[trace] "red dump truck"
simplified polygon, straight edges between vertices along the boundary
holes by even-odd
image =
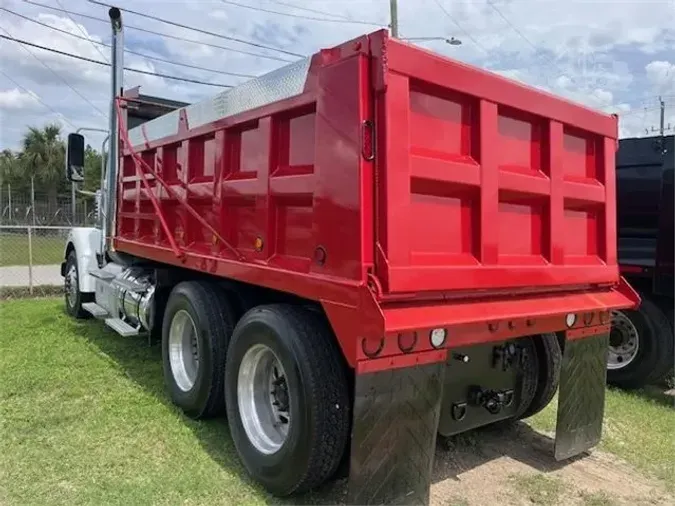
[[[591,448],[600,439],[611,310],[636,306],[638,295],[621,279],[617,265],[615,191],[616,119],[388,37],[386,30],[368,34],[256,78],[205,101],[147,119],[168,109],[121,90],[121,15],[114,7],[110,12],[114,41],[109,153],[100,199],[101,227],[72,230],[63,264],[67,310],[74,316],[94,315],[122,335],[161,335],[166,387],[174,403],[194,419],[225,412],[236,449],[247,471],[274,495],[284,496],[317,487],[348,465],[348,503],[427,503],[436,435],[450,436],[484,425],[530,416],[546,406],[560,386],[555,457],[562,460]],[[67,170],[71,181],[81,180],[84,138],[69,135]]]

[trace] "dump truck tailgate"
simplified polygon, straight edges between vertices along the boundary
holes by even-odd
[[[385,37],[371,42],[378,145],[377,168],[377,271],[386,293],[407,293],[556,287],[618,283],[619,277],[616,256],[616,221],[614,170],[617,130],[616,119],[500,77]]]

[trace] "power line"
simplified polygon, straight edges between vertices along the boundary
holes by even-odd
[[[297,53],[255,42],[245,40],[194,27],[173,21],[168,20],[149,14],[124,8],[119,9],[123,11],[160,22],[212,36],[252,46],[275,51],[292,56],[299,57],[304,57],[304,55]],[[95,0],[88,0],[90,3],[107,7],[112,7],[111,5]]]
[[[75,93],[81,98],[88,103],[98,112],[104,117],[107,115],[85,96],[81,93],[64,78],[36,55],[24,45],[21,45],[21,47],[59,79]],[[21,41],[12,37],[8,31],[1,27],[0,29],[8,35],[4,35],[0,34],[0,38],[8,39],[21,44]],[[36,47],[40,47],[32,44],[28,44]]]
[[[539,51],[539,47],[526,37],[524,33],[520,30],[503,14],[499,8],[493,4],[491,0],[487,0],[488,5],[508,24],[515,33],[519,35],[522,39],[536,51]]]
[[[185,42],[201,46],[206,46],[223,50],[260,58],[283,62],[291,62],[292,60],[280,57],[251,52],[239,49],[219,45],[207,42],[187,38],[135,26],[125,23],[125,28],[162,37]],[[62,9],[30,0],[22,0],[26,3],[57,12],[74,15],[85,19],[89,19],[109,25],[109,20],[65,9]]]
[[[290,8],[312,13],[317,14],[343,19],[347,21],[351,20],[345,16],[318,10],[296,5],[291,3],[274,0],[267,0],[270,2],[282,6],[290,7]]]
[[[105,61],[109,63],[109,60],[98,47],[87,35],[85,31],[81,28],[79,24],[74,21],[70,14],[66,13],[66,14],[70,20],[75,26],[82,35],[85,40],[89,41],[97,52],[102,56]],[[60,0],[56,0],[56,2],[61,8],[65,10],[61,4]]]
[[[454,17],[449,13],[443,5],[440,0],[433,0],[436,4],[450,21],[470,40],[480,49],[487,55],[490,56],[490,51],[484,46],[468,31],[460,24],[456,21]]]
[[[11,40],[19,43],[72,58],[104,66],[110,66],[110,64],[108,63],[74,54],[39,45],[31,42],[0,34],[0,38]],[[180,77],[137,69],[125,67],[123,69],[132,72],[175,80],[217,87],[231,88],[232,85],[217,83],[211,83],[194,79]]]
[[[150,55],[125,48],[124,51],[127,53],[137,55],[148,59],[170,64],[200,70],[238,77],[251,78],[256,76],[248,74],[243,74],[224,71],[173,61]],[[30,18],[29,17],[0,6],[0,10],[1,10],[11,13],[28,21],[81,40],[85,40],[95,44],[101,45],[110,48],[111,46],[103,42],[92,40],[67,31]]]
[[[383,23],[378,23],[345,19],[340,19],[320,18],[289,13],[258,7],[241,4],[230,0],[221,0],[222,3],[256,11],[306,20],[321,22],[342,23],[356,24],[382,27]]]
[[[525,34],[514,25],[491,0],[487,0],[487,4],[510,26],[513,31],[517,34],[529,45],[536,51],[534,52],[540,52],[540,48],[527,37],[526,38]],[[562,69],[553,61],[546,57],[544,57],[545,62],[550,66],[557,69],[562,73]],[[579,86],[579,83],[571,76],[567,76],[571,82]],[[606,104],[609,106],[610,104]]]
[[[37,93],[33,92],[22,85],[15,80],[9,75],[0,69],[0,74],[1,74],[10,81],[16,86],[21,89],[28,94],[33,97],[38,101],[46,108],[56,115],[62,118],[63,121],[73,127],[73,129],[77,128],[74,124],[67,119],[63,114],[59,112],[54,109],[41,99],[41,98]]]

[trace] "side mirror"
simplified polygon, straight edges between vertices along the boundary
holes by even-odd
[[[84,136],[77,133],[70,133],[67,138],[66,161],[66,177],[71,182],[81,182],[84,180],[85,152],[85,147]]]

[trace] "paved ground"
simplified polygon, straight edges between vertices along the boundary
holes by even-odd
[[[28,266],[8,266],[6,267],[0,267],[0,287],[25,287],[29,286],[29,270]],[[60,264],[53,265],[38,265],[32,267],[32,272],[33,286],[48,285],[60,285],[64,282],[60,274]]]

